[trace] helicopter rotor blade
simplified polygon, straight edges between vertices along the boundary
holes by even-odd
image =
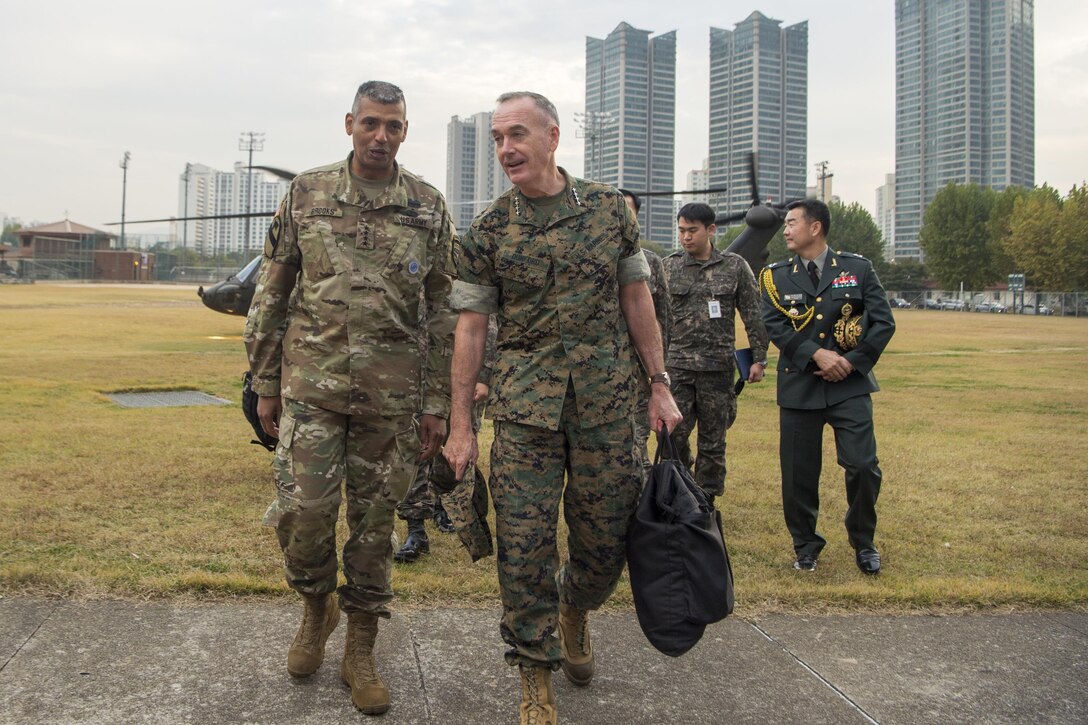
[[[756,151],[749,152],[749,178],[752,195],[752,206],[759,206],[761,203],[758,187],[756,164]]]

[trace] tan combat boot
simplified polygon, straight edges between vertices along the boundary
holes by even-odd
[[[323,661],[325,644],[330,634],[336,627],[340,617],[340,612],[335,594],[330,593],[325,595],[302,595],[304,602],[304,610],[302,622],[288,652],[287,667],[289,674],[294,677],[305,677],[315,673]]]
[[[349,612],[344,659],[341,668],[342,681],[351,688],[353,705],[366,715],[379,715],[384,713],[390,708],[390,691],[377,673],[373,655],[373,650],[376,638],[378,615],[360,612]]]
[[[527,667],[522,664],[519,668],[522,688],[522,701],[520,705],[520,725],[557,725],[557,713],[554,692],[552,686],[552,673],[550,669],[535,667]]]
[[[588,612],[569,605],[560,604],[559,629],[562,659],[561,666],[568,680],[576,686],[587,686],[594,676],[594,659],[588,625]]]

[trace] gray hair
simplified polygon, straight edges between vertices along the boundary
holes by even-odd
[[[557,111],[553,103],[543,95],[534,92],[524,91],[506,92],[499,96],[496,103],[500,104],[521,98],[528,98],[532,100],[538,109],[558,127],[560,124]]]
[[[357,114],[363,98],[367,98],[382,104],[403,104],[406,110],[406,104],[403,92],[398,86],[384,81],[367,81],[359,86],[355,95],[351,111],[353,116]]]

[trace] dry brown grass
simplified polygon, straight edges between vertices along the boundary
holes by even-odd
[[[1084,607],[1088,598],[1088,324],[1086,320],[910,310],[898,314],[899,331],[876,371],[885,390],[875,396],[880,459],[885,475],[878,536],[886,570],[877,580],[858,574],[840,522],[845,512],[842,478],[827,436],[821,529],[829,542],[816,573],[802,576],[791,570],[791,549],[780,510],[774,381],[745,389],[737,423],[729,433],[727,494],[721,502],[737,581],[738,612],[845,609],[891,611]],[[192,388],[238,402],[238,382],[245,365],[240,337],[243,321],[203,309],[190,287],[0,286],[3,327],[0,441],[0,592],[93,597],[261,596],[285,593],[275,539],[258,521],[272,495],[266,451],[248,444],[250,433],[237,405],[139,410],[117,408],[101,394],[116,390]],[[471,564],[453,537],[434,533],[432,556],[396,571],[395,585],[404,603],[496,604],[494,559]],[[630,592],[623,582],[612,602],[629,606]]]

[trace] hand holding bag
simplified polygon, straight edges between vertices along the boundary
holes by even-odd
[[[664,654],[675,657],[684,654],[700,640],[707,624],[719,621],[731,613],[734,605],[733,580],[729,558],[722,532],[720,515],[695,482],[686,467],[680,463],[670,436],[659,432],[657,450],[652,471],[628,531],[626,546],[631,587],[640,626],[650,643]],[[669,458],[662,460],[662,450],[668,449]]]

